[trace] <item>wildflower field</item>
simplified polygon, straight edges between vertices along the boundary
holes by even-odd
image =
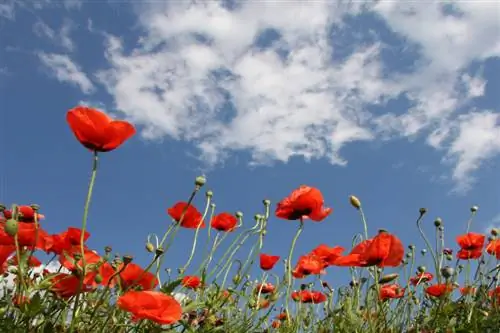
[[[115,256],[111,245],[102,250],[90,248],[85,244],[91,233],[100,232],[88,217],[101,154],[110,153],[135,135],[135,127],[128,122],[113,119],[97,109],[79,106],[67,112],[67,121],[77,140],[88,150],[92,165],[90,181],[81,226],[71,226],[57,234],[50,234],[44,230],[43,206],[27,203],[0,205],[0,267],[2,275],[2,296],[0,300],[0,332],[288,332],[361,332],[365,333],[394,332],[500,332],[500,239],[496,228],[487,235],[474,232],[473,220],[479,207],[473,206],[466,228],[453,244],[445,244],[443,221],[426,219],[426,209],[416,207],[414,228],[427,247],[419,250],[413,244],[405,244],[389,230],[381,230],[375,235],[369,235],[360,199],[354,196],[346,199],[359,214],[359,234],[352,235],[352,249],[330,244],[311,244],[309,253],[296,253],[295,248],[301,233],[311,223],[323,222],[334,214],[318,188],[298,184],[293,193],[284,193],[282,201],[275,203],[263,199],[262,212],[243,223],[243,212],[217,212],[212,200],[213,192],[203,190],[206,180],[203,176],[195,178],[191,195],[174,203],[166,210],[172,221],[166,225],[164,235],[149,236],[145,250],[151,254],[151,261],[143,266],[134,262],[133,256]],[[295,220],[297,231],[290,244],[286,258],[262,252],[263,244],[280,236],[267,233],[266,227],[272,219]],[[194,240],[184,267],[167,267],[165,262],[174,247],[175,235],[180,228],[192,229]],[[351,281],[346,285],[330,285],[327,281],[328,274],[345,274]],[[199,210],[192,204],[195,196],[204,196],[207,204]],[[434,224],[436,233],[429,237],[423,232],[422,223]],[[208,244],[198,244],[198,234],[207,232]],[[205,254],[202,263],[192,264],[196,252]],[[285,265],[283,276],[273,272],[281,265]],[[430,258],[430,267],[422,266],[423,257]],[[58,263],[56,271],[46,268]],[[42,263],[41,257],[51,258]]]

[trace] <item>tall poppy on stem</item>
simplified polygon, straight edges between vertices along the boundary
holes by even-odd
[[[125,121],[113,119],[101,111],[96,109],[84,106],[77,106],[67,112],[66,119],[74,135],[81,144],[93,152],[93,157],[92,172],[83,214],[80,243],[80,251],[83,259],[82,268],[83,272],[80,278],[80,290],[84,284],[85,271],[85,258],[84,239],[90,202],[97,172],[98,152],[109,152],[119,147],[127,140],[134,135],[136,131],[133,125]],[[69,331],[73,330],[80,298],[78,293],[76,297]]]
[[[482,251],[485,241],[486,236],[481,234],[470,232],[469,233],[457,236],[456,240],[461,249],[457,253],[457,258],[465,260],[472,259],[477,259],[482,256]]]

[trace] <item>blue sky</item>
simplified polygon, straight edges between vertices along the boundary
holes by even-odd
[[[165,210],[176,202],[188,199],[195,176],[205,173],[219,211],[244,211],[246,226],[253,223],[252,216],[262,211],[262,198],[277,202],[302,183],[320,188],[334,213],[322,223],[307,223],[296,253],[305,253],[321,243],[349,247],[352,235],[363,230],[356,212],[349,204],[348,196],[355,193],[362,201],[372,235],[381,227],[395,233],[407,244],[423,246],[414,224],[421,206],[429,209],[425,228],[431,233],[433,218],[442,217],[447,231],[447,245],[456,247],[454,236],[464,231],[471,205],[480,207],[473,229],[482,232],[492,225],[500,226],[498,161],[500,154],[500,28],[497,18],[499,5],[492,2],[469,3],[357,2],[348,6],[328,1],[275,3],[267,2],[210,3],[187,6],[187,2],[146,2],[140,5],[119,1],[6,1],[0,5],[1,46],[0,53],[1,146],[2,150],[0,202],[21,204],[38,203],[47,217],[44,227],[51,233],[80,225],[92,155],[77,143],[64,120],[66,111],[80,103],[92,105],[135,124],[139,134],[116,151],[102,155],[90,215],[90,245],[99,250],[108,244],[121,254],[132,253],[142,265],[149,261],[143,247],[148,232],[162,233],[170,222]],[[271,218],[263,251],[285,257],[298,224]],[[182,229],[165,261],[172,269],[181,266],[187,258],[193,232]],[[203,194],[195,202],[201,211],[204,205]]]

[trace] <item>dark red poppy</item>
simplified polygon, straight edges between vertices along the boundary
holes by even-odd
[[[433,274],[429,272],[422,272],[413,277],[410,278],[410,283],[415,286],[418,284],[421,284],[429,281],[433,279]]]
[[[137,321],[143,319],[150,320],[159,324],[172,324],[180,320],[182,315],[182,310],[181,306],[173,297],[161,292],[153,291],[129,291],[118,298],[117,303],[119,308],[132,314],[132,320]]]
[[[500,260],[500,239],[495,239],[490,241],[486,248],[487,253],[491,255],[495,255],[496,257],[496,259]]]
[[[202,283],[199,277],[197,276],[186,276],[182,279],[181,283],[183,286],[189,289],[193,289],[195,290],[199,288],[202,284]]]
[[[276,208],[275,215],[279,218],[290,220],[304,219],[308,218],[314,221],[319,222],[326,218],[333,210],[330,208],[324,208],[324,202],[323,195],[318,189],[304,185],[302,185],[291,193],[290,195],[279,202]]]
[[[265,294],[274,293],[274,292],[276,289],[274,285],[270,283],[262,283],[264,284],[259,284],[255,287],[254,292],[258,294],[260,292],[261,294]]]
[[[429,286],[425,290],[425,292],[429,295],[435,297],[441,297],[452,292],[454,288],[455,287],[451,284],[437,284]]]
[[[331,266],[329,265],[334,265],[335,261],[340,257],[341,257],[342,253],[345,249],[344,248],[339,246],[331,247],[328,246],[324,244],[320,244],[320,245],[311,251],[311,253],[315,255],[321,259],[324,263],[324,267]]]
[[[400,265],[404,255],[404,248],[402,243],[396,236],[386,232],[380,232],[378,235],[371,239],[366,240],[357,245],[347,256],[342,256],[335,261],[335,265],[340,266],[362,267],[373,266],[375,265],[379,267],[396,267]]]
[[[178,223],[180,222],[181,226],[185,228],[193,229],[200,228],[205,228],[205,223],[202,214],[192,205],[190,205],[186,202],[179,202],[175,204],[175,205],[168,209],[168,213],[172,219],[173,219]]]
[[[34,223],[35,221],[35,215],[36,217],[36,221],[39,221],[45,218],[45,216],[41,214],[35,212],[35,211],[31,206],[27,206],[25,205],[23,206],[18,206],[18,215],[17,220],[20,222],[27,222]],[[3,213],[5,219],[10,219],[14,216],[12,216],[12,211],[10,210],[4,210]]]
[[[84,146],[92,151],[103,152],[111,151],[117,148],[136,133],[134,126],[128,122],[119,120],[114,120],[104,113],[96,109],[84,106],[77,106],[67,113],[66,119],[77,140]]]
[[[295,301],[299,301],[302,303],[312,303],[317,304],[325,302],[327,299],[326,295],[319,291],[300,290],[302,291],[295,291],[291,294],[291,298]]]
[[[379,292],[379,296],[380,300],[384,301],[390,299],[396,299],[401,298],[404,296],[405,292],[405,288],[403,288],[397,284],[388,284],[381,286]]]
[[[148,272],[144,271],[140,266],[134,263],[128,263],[120,274],[121,286],[123,290],[138,286],[145,290],[149,290],[154,288],[158,285],[158,281],[155,275],[148,271]],[[123,266],[123,264],[117,268],[120,271]]]
[[[485,241],[485,235],[480,234],[471,232],[463,235],[457,236],[456,240],[461,249],[457,253],[457,258],[465,260],[472,259],[477,259],[481,256]]]
[[[236,217],[233,215],[229,213],[223,212],[213,217],[211,223],[211,227],[219,231],[227,232],[231,232],[235,230],[238,221]]]
[[[260,256],[260,268],[265,271],[271,270],[279,260],[280,258],[280,256],[269,255],[267,254],[261,253]]]
[[[322,273],[324,267],[324,263],[321,258],[313,254],[307,254],[299,258],[298,262],[293,271],[292,274],[295,278],[302,278],[309,275],[314,274],[314,275]]]

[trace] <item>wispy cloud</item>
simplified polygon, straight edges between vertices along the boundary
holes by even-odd
[[[63,47],[67,51],[74,51],[75,47],[74,43],[70,35],[74,27],[74,25],[72,21],[68,19],[65,19],[62,24],[58,32],[51,28],[51,27],[41,20],[37,21],[33,26],[33,30],[36,35],[40,37],[44,37],[48,39],[52,42]]]
[[[492,218],[488,223],[489,223],[487,227],[486,227],[484,232],[487,233],[488,233],[494,228],[498,228],[500,231],[500,212],[499,214]]]
[[[59,81],[72,84],[79,87],[85,94],[90,94],[95,90],[94,86],[90,80],[80,67],[71,60],[67,55],[57,54],[39,53],[38,55],[41,61],[49,71],[49,73],[55,77]]]

